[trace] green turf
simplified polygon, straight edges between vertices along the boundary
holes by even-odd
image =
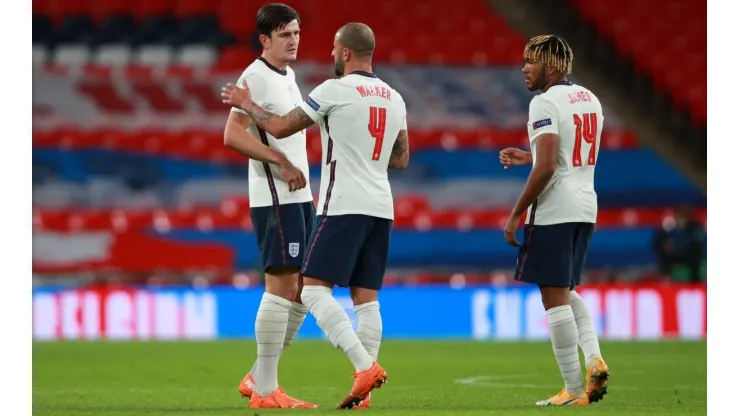
[[[610,366],[612,375],[606,400],[585,408],[536,408],[533,403],[557,392],[562,384],[549,343],[403,342],[385,341],[382,347],[380,361],[389,373],[389,383],[373,393],[373,409],[361,411],[365,414],[401,415],[522,415],[535,413],[578,413],[598,411],[599,415],[649,415],[706,414],[706,343],[665,342],[657,343],[603,343],[602,351]],[[33,349],[33,414],[38,415],[169,415],[190,414],[217,415],[298,414],[336,414],[334,407],[350,390],[351,367],[347,359],[327,342],[298,341],[287,350],[281,362],[280,383],[293,396],[318,403],[319,411],[303,410],[252,411],[236,391],[239,382],[253,362],[256,347],[249,341],[228,342],[88,343],[35,343]]]

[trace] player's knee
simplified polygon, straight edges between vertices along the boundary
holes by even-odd
[[[556,307],[570,305],[570,291],[568,287],[549,287],[541,286],[540,289],[542,296],[542,300],[545,311]]]
[[[374,302],[378,300],[378,291],[364,288],[356,287],[350,287],[350,295],[354,305],[357,306],[367,303]]]
[[[294,302],[299,294],[299,270],[296,268],[289,268],[277,267],[275,268],[271,268],[266,271],[266,292],[283,298]]]
[[[305,306],[310,308],[313,303],[320,298],[325,295],[332,296],[332,288],[322,285],[308,285],[303,287],[303,289],[300,295],[300,299]]]

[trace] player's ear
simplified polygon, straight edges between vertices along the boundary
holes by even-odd
[[[260,34],[259,36],[259,40],[263,48],[264,49],[268,49],[270,45],[270,37],[267,36],[263,34]]]

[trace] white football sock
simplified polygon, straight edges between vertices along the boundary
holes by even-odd
[[[378,301],[375,301],[355,306],[354,308],[358,323],[358,325],[356,333],[362,344],[365,349],[375,362],[377,361],[381,342],[383,326]]]
[[[256,316],[255,327],[258,359],[252,374],[255,380],[255,390],[261,396],[266,397],[278,388],[278,360],[282,350],[289,318],[289,312],[292,302],[275,295],[264,293]]]
[[[547,311],[547,317],[554,354],[557,361],[567,389],[571,393],[578,393],[583,391],[583,385],[579,354],[578,353],[578,331],[572,309],[570,305],[565,305],[552,308]]]
[[[595,330],[592,318],[586,303],[576,291],[570,291],[570,303],[577,325],[579,340],[579,345],[583,352],[585,359],[587,369],[597,357],[601,357],[599,342]]]
[[[333,297],[331,288],[311,285],[303,287],[301,299],[316,320],[318,325],[336,348],[341,348],[347,355],[358,373],[372,367],[373,360],[364,348],[361,342],[353,330],[349,317],[337,300]]]
[[[296,335],[299,331],[305,319],[306,314],[308,310],[304,305],[294,302],[293,301],[289,313],[289,320],[287,326],[286,334],[280,354],[295,340]],[[249,373],[253,378],[260,359],[256,359]]]
[[[292,304],[289,313],[289,319],[283,346],[283,350],[291,344],[295,339],[305,319],[308,309],[300,303],[292,302]]]

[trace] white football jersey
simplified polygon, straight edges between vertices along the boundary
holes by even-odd
[[[533,98],[530,104],[529,114],[528,131],[533,160],[536,161],[536,138],[548,132],[559,136],[558,164],[554,175],[535,203],[528,209],[527,224],[546,225],[571,222],[595,223],[597,216],[597,198],[594,186],[594,176],[599,150],[604,118],[600,101],[591,91],[567,81],[553,84],[546,92]]]
[[[393,146],[400,131],[406,129],[406,107],[401,95],[373,74],[357,71],[338,79],[328,80],[314,89],[301,105],[305,112],[320,125],[322,145],[322,167],[320,196],[317,208],[317,214],[329,216],[349,214],[359,214],[388,219],[394,219],[392,194],[388,176],[388,166]]]
[[[249,159],[249,198],[251,207],[260,207],[313,201],[309,183],[309,165],[307,156],[305,131],[301,131],[291,136],[278,140],[253,123],[247,130],[265,144],[284,153],[291,162],[303,172],[307,181],[306,187],[290,193],[288,185],[278,177],[278,166]],[[239,79],[237,85],[242,85],[245,81],[250,90],[253,101],[262,108],[279,116],[285,115],[296,107],[302,100],[301,94],[295,80],[295,74],[291,68],[281,71],[260,57],[247,68]],[[231,111],[247,114],[242,109],[232,108]]]

